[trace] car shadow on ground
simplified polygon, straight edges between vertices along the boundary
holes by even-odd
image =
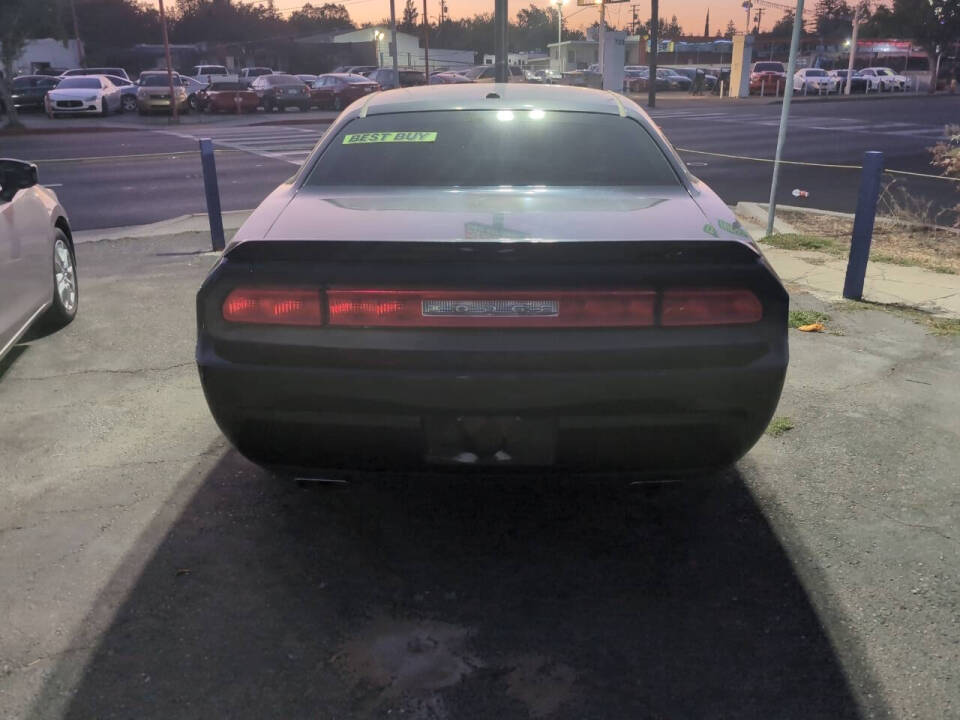
[[[273,477],[229,451],[210,471],[157,546],[99,643],[69,703],[65,717],[281,717],[352,718],[398,716],[421,718],[852,718],[860,715],[837,658],[787,556],[736,470],[654,494],[620,483],[592,484],[552,478],[404,478],[346,486],[301,487]],[[44,694],[58,691],[55,671]],[[47,715],[42,695],[35,714]]]

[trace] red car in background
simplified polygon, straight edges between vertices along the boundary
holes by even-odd
[[[340,110],[359,98],[381,89],[379,84],[361,75],[345,73],[332,73],[319,76],[310,88],[311,103],[321,108]]]
[[[753,64],[750,75],[749,90],[751,94],[782,94],[786,87],[786,72],[783,63],[775,61],[761,61]]]
[[[209,112],[255,112],[259,104],[259,99],[257,93],[249,89],[244,82],[214,81],[206,88],[197,93],[198,106],[201,110]]]

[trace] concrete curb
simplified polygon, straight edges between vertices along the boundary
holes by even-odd
[[[842,290],[846,271],[847,259],[816,251],[780,249],[760,242],[766,234],[767,203],[739,202],[733,209],[743,226],[762,249],[768,261],[786,285],[799,287],[825,302],[835,302],[842,299]],[[921,268],[870,261],[867,268],[864,299],[882,304],[902,305],[912,307],[939,317],[960,318],[960,276],[935,272]],[[852,219],[853,215],[778,204],[780,209],[812,214],[821,213]],[[773,226],[776,234],[790,234],[798,232],[796,227],[777,217]]]
[[[75,243],[84,243],[133,238],[144,238],[188,232],[209,232],[208,217],[206,213],[194,213],[148,224],[86,230],[74,232],[73,238]],[[224,231],[237,230],[253,211],[249,210],[223,212]]]

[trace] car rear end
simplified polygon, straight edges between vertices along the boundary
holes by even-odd
[[[310,90],[308,86],[298,79],[292,76],[287,76],[282,81],[278,79],[271,83],[270,89],[276,106],[283,111],[288,107],[297,107],[304,110],[308,109],[310,104]]]
[[[460,157],[441,161],[469,135],[487,152],[496,145],[496,125],[520,120],[519,111],[499,110],[471,123],[409,112],[341,121],[331,130],[295,184],[277,189],[231,244],[198,293],[198,368],[208,403],[223,432],[248,458],[268,466],[317,469],[489,468],[559,468],[577,471],[627,470],[651,473],[712,468],[738,460],[761,435],[777,405],[787,363],[787,295],[772,270],[710,191],[683,173],[661,138],[639,126],[636,118],[609,116],[594,124],[588,113],[573,118],[525,109],[527,128],[503,133],[499,159],[476,158],[468,172]],[[435,184],[419,188],[384,188],[421,152],[412,145],[437,142],[423,158]],[[552,141],[569,148],[577,136],[584,144],[539,174],[526,168]],[[603,144],[609,154],[598,169],[576,168]],[[624,188],[634,163],[650,186]],[[635,152],[619,131],[642,135],[645,150]],[[370,162],[380,163],[375,185],[364,185],[363,175]],[[383,141],[387,127],[400,128],[404,139]],[[500,172],[515,177],[515,185],[493,183]],[[560,185],[577,175],[584,185]],[[449,173],[461,178],[461,188],[450,183]],[[413,131],[434,139],[410,140]]]

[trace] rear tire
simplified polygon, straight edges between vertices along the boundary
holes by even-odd
[[[75,255],[73,245],[62,229],[57,228],[53,247],[52,268],[53,274],[52,303],[42,318],[41,322],[45,329],[50,331],[62,328],[71,322],[75,317],[78,309],[79,291],[77,279]]]
[[[138,104],[135,96],[127,95],[122,97],[121,103],[121,107],[122,111],[127,112],[132,112],[138,109]]]

